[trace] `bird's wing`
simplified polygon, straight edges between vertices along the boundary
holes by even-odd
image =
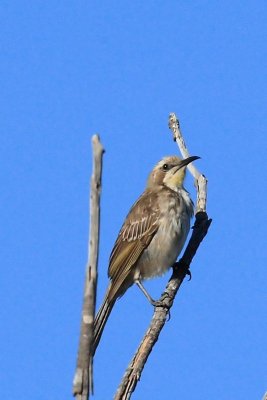
[[[158,221],[160,215],[156,193],[151,191],[145,191],[133,206],[127,216],[124,224],[121,229],[111,254],[110,258],[108,274],[112,281],[112,289],[110,293],[110,297],[123,294],[119,290],[131,272],[134,266],[151,241],[158,228]]]

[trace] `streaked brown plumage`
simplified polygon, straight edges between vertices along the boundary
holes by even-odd
[[[149,177],[146,189],[130,210],[120,231],[110,257],[108,273],[110,281],[103,303],[95,318],[93,352],[94,353],[101,337],[104,326],[116,300],[123,295],[129,287],[136,283],[150,300],[152,300],[140,282],[145,279],[161,275],[174,264],[183,246],[190,228],[190,219],[193,214],[193,204],[188,193],[183,187],[186,165],[199,157],[194,156],[184,160],[174,156],[162,158],[152,171]]]

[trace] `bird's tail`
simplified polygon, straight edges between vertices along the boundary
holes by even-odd
[[[114,305],[116,300],[116,298],[111,300],[108,299],[109,289],[108,289],[103,302],[95,318],[94,325],[94,336],[92,350],[92,355],[94,355],[102,335],[105,325]]]

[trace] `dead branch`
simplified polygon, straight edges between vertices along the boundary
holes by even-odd
[[[93,338],[93,324],[95,313],[95,306],[97,279],[97,270],[99,246],[100,216],[100,201],[101,189],[102,167],[102,159],[104,151],[98,135],[92,136],[93,158],[93,170],[91,180],[90,209],[90,228],[88,244],[88,258],[86,270],[82,316],[79,345],[76,369],[73,382],[73,394],[77,400],[85,400],[89,399],[90,393],[93,393],[93,358],[91,354],[91,345]]]
[[[141,375],[146,362],[168,318],[170,309],[177,293],[186,275],[190,274],[189,269],[192,260],[201,242],[206,235],[211,222],[206,213],[206,201],[207,181],[204,175],[200,174],[191,163],[188,167],[196,181],[197,195],[197,199],[195,221],[191,238],[181,259],[175,265],[173,269],[173,273],[159,301],[159,305],[155,307],[154,313],[149,327],[143,338],[141,343],[126,371],[114,397],[115,400],[128,400],[133,392]],[[173,132],[175,140],[179,147],[184,158],[190,157],[179,127],[179,123],[174,113],[170,114],[169,125]]]

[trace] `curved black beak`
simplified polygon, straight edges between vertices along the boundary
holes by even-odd
[[[187,166],[187,165],[195,160],[200,159],[200,157],[198,156],[191,156],[189,157],[180,161],[182,162],[179,165],[179,169],[185,166]]]

